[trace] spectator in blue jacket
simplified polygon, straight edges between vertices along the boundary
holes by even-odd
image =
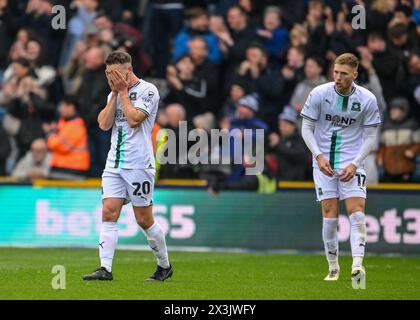
[[[288,45],[289,39],[289,35],[287,29],[281,26],[281,10],[276,6],[270,6],[265,9],[263,19],[263,27],[258,28],[256,31],[258,35],[260,40],[265,47],[270,57],[271,58],[277,54]]]
[[[244,130],[248,129],[252,130],[252,140],[254,145],[259,142],[256,141],[257,133],[256,129],[262,129],[266,132],[269,128],[267,123],[257,117],[257,114],[259,110],[259,103],[255,95],[251,94],[244,97],[239,100],[235,117],[232,119],[230,127],[231,135],[231,141],[230,146],[232,161],[235,156],[235,152],[245,151],[243,150],[235,149],[234,139],[244,139]],[[245,168],[244,168],[243,164],[233,164],[232,172],[228,179],[230,181],[236,181],[240,180],[244,173]],[[231,131],[234,129],[238,129],[240,130]]]
[[[187,26],[180,31],[175,38],[173,57],[173,60],[176,61],[183,55],[190,53],[188,44],[191,39],[198,36],[203,37],[207,43],[208,47],[208,58],[211,62],[219,64],[222,60],[222,54],[219,47],[219,40],[209,29],[209,15],[207,11],[201,8],[192,8],[186,12],[187,20]]]

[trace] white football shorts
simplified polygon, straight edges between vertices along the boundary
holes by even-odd
[[[339,178],[339,174],[342,170],[334,170],[334,176],[330,177],[321,172],[318,168],[313,168],[313,175],[316,193],[318,201],[335,198],[342,200],[353,197],[357,197],[366,198],[366,174],[364,169],[357,169],[355,176],[351,180],[347,182],[342,182]]]
[[[105,168],[105,169],[102,175],[102,199],[109,198],[122,198],[129,202],[131,201],[133,206],[140,207],[146,207],[152,204],[153,202],[154,178],[156,170],[154,169],[133,169],[111,168]]]

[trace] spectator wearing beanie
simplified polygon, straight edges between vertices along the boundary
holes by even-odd
[[[378,165],[383,166],[384,174],[382,181],[387,182],[397,182],[402,181],[407,182],[411,181],[411,177],[416,168],[416,163],[415,158],[420,152],[420,133],[418,124],[413,118],[409,117],[409,103],[406,98],[400,97],[392,100],[389,104],[389,117],[383,124],[381,136],[381,143],[377,158]]]
[[[297,128],[298,113],[293,106],[288,105],[283,108],[283,112],[278,117],[278,127],[279,133],[274,132],[269,135],[269,147],[277,157],[278,167],[277,177],[279,180],[292,181],[301,181],[305,179],[305,175],[307,164],[307,153],[305,144]]]

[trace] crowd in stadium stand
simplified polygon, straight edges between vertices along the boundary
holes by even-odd
[[[367,158],[365,166],[369,182],[420,182],[420,0],[191,0],[187,1],[167,0],[24,0],[20,1],[0,0],[0,174],[31,180],[36,178],[73,179],[101,176],[110,143],[110,132],[100,131],[96,119],[110,91],[105,74],[105,58],[112,50],[124,50],[132,55],[135,74],[156,84],[161,96],[156,127],[177,131],[180,119],[188,121],[188,129],[198,128],[207,132],[214,128],[235,129],[263,129],[265,133],[265,168],[262,175],[250,177],[244,175],[245,160],[243,165],[161,165],[159,178],[207,178],[214,191],[221,189],[264,189],[274,180],[311,180],[311,157],[300,135],[301,122],[299,113],[310,91],[316,86],[332,80],[333,60],[343,52],[355,53],[360,59],[358,83],[375,93],[382,114],[383,124],[376,150]],[[66,10],[66,29],[52,28],[53,5],[63,5]],[[356,29],[351,24],[358,11],[352,12],[354,5],[363,5],[366,13],[366,28]],[[211,145],[206,151],[209,157],[220,151],[220,145]]]

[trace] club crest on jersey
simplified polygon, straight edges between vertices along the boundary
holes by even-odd
[[[151,99],[153,98],[154,94],[154,92],[153,91],[149,91],[148,94],[148,98]]]
[[[137,98],[137,92],[131,92],[129,96],[130,100],[136,100]]]
[[[116,115],[115,116],[117,121],[126,121],[126,119],[124,115],[122,110],[121,109],[117,109],[116,111]]]
[[[351,109],[351,111],[361,111],[361,106],[359,102],[353,102]]]
[[[326,114],[325,120],[332,122],[332,125],[335,127],[347,127],[356,122],[356,119],[352,118],[344,117],[336,115],[333,116],[329,114]]]

